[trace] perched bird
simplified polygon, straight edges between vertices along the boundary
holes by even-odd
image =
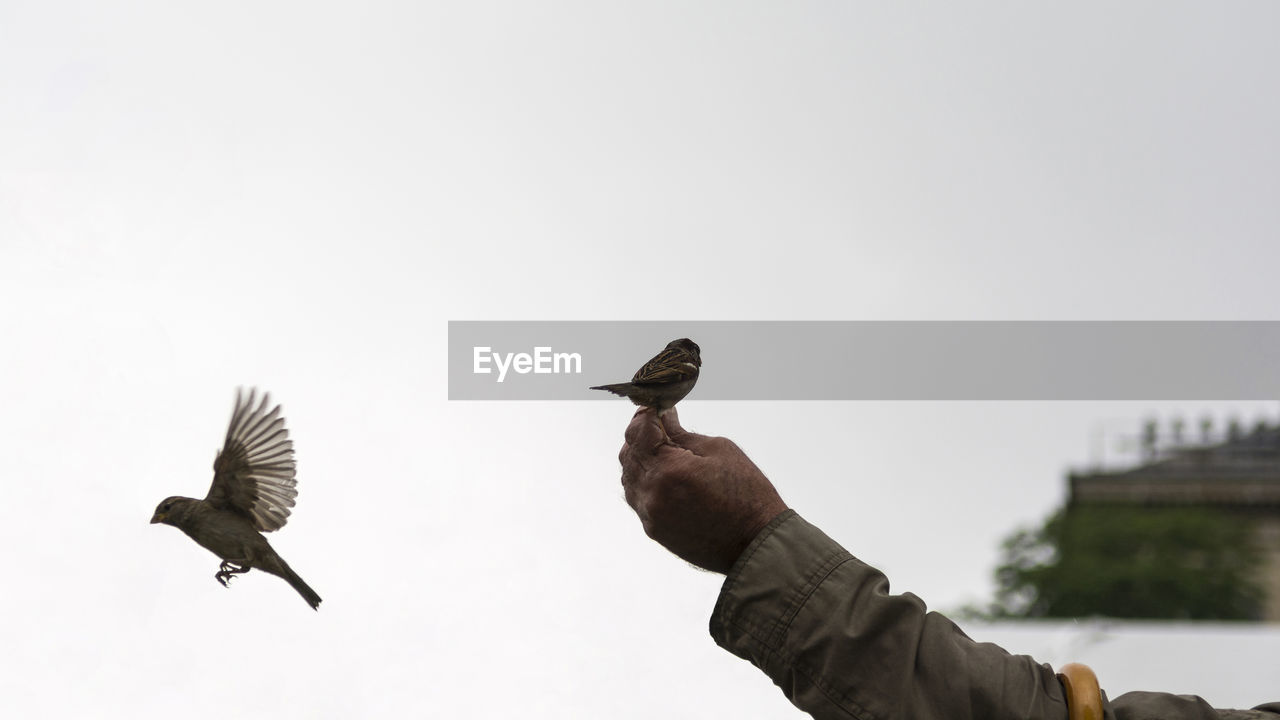
[[[265,394],[255,408],[256,390],[250,390],[247,399],[239,389],[223,448],[215,456],[213,481],[207,497],[202,500],[176,496],[167,498],[157,506],[150,523],[168,524],[178,528],[223,560],[215,578],[226,588],[233,576],[256,568],[285,579],[315,610],[322,600],[272,548],[261,532],[275,531],[285,525],[296,498],[296,466],[292,444],[278,404],[268,413],[269,395]]]
[[[596,386],[589,389],[603,390],[628,398],[636,405],[656,408],[659,415],[672,407],[687,395],[697,382],[701,362],[699,346],[690,339],[682,338],[670,342],[665,349],[642,366],[635,374],[630,382]]]

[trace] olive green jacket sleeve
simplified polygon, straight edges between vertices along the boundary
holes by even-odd
[[[1065,720],[1067,712],[1062,688],[1053,670],[1025,656],[1013,656],[993,644],[975,643],[944,616],[927,611],[923,602],[913,594],[891,595],[885,575],[860,561],[790,509],[773,520],[743,553],[726,579],[712,617],[711,634],[720,646],[751,662],[769,675],[795,705],[816,718],[873,720],[1044,719]]]
[[[1067,713],[1063,689],[1053,669],[1026,656],[1012,655],[994,644],[974,642],[946,617],[927,610],[923,602],[913,594],[891,595],[885,575],[860,561],[790,509],[773,520],[754,540],[727,576],[711,620],[711,634],[719,645],[763,669],[797,707],[820,719],[903,720],[976,719],[1065,720]],[[1260,711],[1217,711],[1197,697],[1134,692],[1106,703],[1107,720],[1184,720],[1278,716]]]

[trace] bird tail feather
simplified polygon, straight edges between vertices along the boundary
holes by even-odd
[[[614,384],[590,387],[589,389],[607,391],[619,396],[628,396],[628,390],[632,387],[632,383],[618,383]]]
[[[322,600],[320,596],[309,586],[281,559],[281,572],[278,574],[289,583],[304,599],[313,609],[317,609]]]

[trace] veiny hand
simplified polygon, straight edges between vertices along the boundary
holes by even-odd
[[[647,535],[689,563],[725,575],[761,529],[787,508],[768,479],[735,443],[727,439],[686,432],[680,425],[676,409],[667,410],[660,418],[652,407],[637,411],[626,431],[625,442],[619,455],[626,500],[638,515]]]

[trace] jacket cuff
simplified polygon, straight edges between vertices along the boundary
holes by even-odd
[[[710,621],[710,633],[717,644],[769,673],[770,662],[782,648],[788,628],[808,598],[836,567],[852,559],[852,555],[820,530],[803,519],[791,508],[773,519],[755,538],[735,563],[723,584]]]
[[[731,569],[723,585],[710,622],[711,636],[720,646],[764,670],[795,705],[819,718],[940,720],[944,718],[1066,718],[1063,691],[1052,669],[1024,656],[1013,656],[996,646],[972,641],[944,616],[928,612],[923,602],[912,594],[890,595],[888,580],[881,572],[863,563],[793,511],[783,512],[761,531]]]

